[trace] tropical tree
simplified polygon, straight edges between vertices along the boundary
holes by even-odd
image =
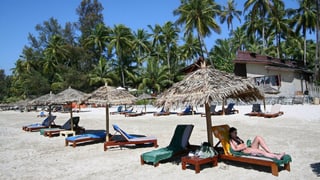
[[[281,42],[281,38],[285,38],[289,36],[288,35],[292,34],[288,26],[288,20],[285,18],[286,14],[285,10],[284,9],[284,3],[281,1],[275,1],[274,5],[271,8],[271,9],[268,20],[270,25],[268,30],[265,34],[269,35],[274,32],[276,39],[277,53],[277,57],[280,58],[282,58]]]
[[[195,29],[197,32],[197,36],[199,40],[200,44],[201,54],[204,57],[203,47],[208,57],[208,52],[204,42],[204,38],[210,36],[212,31],[216,32],[216,33],[220,34],[221,30],[220,26],[219,26],[214,18],[220,14],[220,6],[215,3],[214,1],[210,0],[182,0],[180,5],[178,9],[174,10],[174,15],[179,16],[176,22],[179,25],[184,25],[185,36],[192,34]]]
[[[187,36],[183,38],[184,42],[180,48],[180,59],[185,59],[187,63],[187,64],[191,64],[192,61],[201,55],[200,43],[198,39],[190,34],[190,35]]]
[[[236,9],[236,5],[234,1],[235,0],[228,0],[227,5],[228,6],[223,6],[221,11],[220,18],[220,22],[222,23],[227,22],[228,28],[229,30],[231,27],[231,32],[233,32],[233,18],[237,18],[241,23],[241,16],[242,12],[241,11]]]
[[[76,12],[79,17],[78,26],[81,32],[81,37],[80,42],[81,42],[87,38],[89,36],[90,36],[92,30],[99,24],[103,24],[103,13],[102,15],[103,8],[102,4],[97,0],[82,0],[81,3],[76,10]]]
[[[65,45],[66,45],[64,40],[61,36],[55,35],[49,40],[49,41],[48,45],[44,51],[43,71],[47,76],[50,83],[53,83],[54,74],[60,72],[60,70],[59,66],[63,66],[64,63],[67,58],[69,52],[65,49]]]
[[[171,84],[172,83],[169,79],[167,71],[168,71],[168,69],[166,65],[160,65],[156,58],[154,57],[152,57],[147,60],[147,65],[145,70],[142,75],[143,78],[141,83],[139,84],[138,89],[143,91],[145,92],[158,93],[162,91],[167,84]]]
[[[171,55],[170,57],[171,53],[172,46],[175,46],[177,43],[178,38],[178,34],[180,30],[176,27],[175,27],[173,23],[169,21],[170,22],[166,22],[161,29],[162,29],[162,34],[163,40],[164,46],[165,44],[166,52],[167,56],[166,56],[168,71],[170,77],[171,75]]]
[[[91,33],[84,41],[84,45],[89,48],[92,47],[93,51],[94,53],[95,51],[96,56],[99,60],[101,59],[105,50],[107,46],[107,43],[109,32],[108,28],[103,24],[99,24],[93,29]]]
[[[248,39],[245,33],[244,27],[237,27],[236,30],[232,31],[231,36],[233,42],[233,46],[234,46],[236,50],[240,50],[241,51],[245,50],[246,46],[247,43],[248,45]]]
[[[101,57],[97,65],[94,65],[94,68],[90,74],[89,72],[90,84],[90,85],[94,85],[97,84],[102,85],[106,83],[111,84],[113,84],[113,80],[111,74],[112,70],[110,66],[105,58]]]
[[[129,55],[131,55],[133,44],[134,37],[132,33],[130,28],[126,27],[125,25],[119,24],[120,25],[115,25],[113,29],[112,28],[108,38],[109,40],[108,50],[110,55],[114,50],[118,60],[118,67],[120,71],[120,74],[123,88],[124,87],[126,87],[125,78],[125,71],[127,67],[128,69],[128,64],[130,64],[130,61],[128,61]]]
[[[266,17],[269,12],[270,12],[272,3],[272,0],[247,0],[244,5],[244,12],[247,10],[251,7],[251,11],[249,12],[251,19],[251,21],[255,22],[256,20],[256,18],[261,19],[261,23],[260,23],[262,31],[261,30],[261,34],[263,42],[263,46],[265,49],[265,44],[266,38],[265,40]]]
[[[220,39],[216,40],[216,45],[215,45],[210,53],[211,58],[216,60],[215,61],[214,67],[220,70],[232,73],[233,71],[233,64],[232,62],[233,60],[236,56],[236,49],[234,45],[233,47],[232,41],[231,39],[227,40],[227,39]]]
[[[150,55],[151,49],[151,44],[149,40],[149,39],[151,36],[151,34],[147,33],[148,32],[142,29],[138,29],[137,31],[133,33],[134,37],[133,44],[133,48],[135,51],[135,56],[137,57],[137,61],[139,65],[141,64],[146,57]]]
[[[307,30],[309,30],[309,32],[314,32],[316,27],[317,16],[316,5],[313,0],[299,0],[299,8],[297,9],[289,9],[288,12],[291,17],[292,15],[291,27],[295,27],[295,29],[297,33],[301,31],[302,31],[302,35],[304,39],[304,55],[303,57],[304,65],[306,65],[306,47],[307,49],[306,42],[306,38]]]

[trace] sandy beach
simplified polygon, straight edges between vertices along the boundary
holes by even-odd
[[[219,162],[217,167],[204,166],[198,175],[193,169],[181,170],[181,163],[162,163],[156,168],[150,165],[140,165],[140,154],[156,149],[152,147],[126,148],[113,148],[103,151],[103,143],[87,144],[74,148],[70,146],[66,147],[64,143],[64,137],[59,136],[51,138],[45,137],[36,132],[26,132],[22,130],[22,126],[38,122],[42,122],[43,118],[37,117],[40,112],[0,111],[0,179],[120,179],[222,179],[316,179],[320,177],[320,155],[319,151],[320,143],[317,139],[320,134],[320,105],[282,105],[281,109],[285,115],[275,118],[250,117],[243,115],[251,111],[251,106],[234,106],[239,110],[239,114],[220,116],[212,116],[212,125],[226,124],[238,128],[238,135],[244,139],[253,139],[256,134],[264,137],[271,150],[275,152],[285,152],[292,156],[291,172],[281,170],[278,177],[273,176],[268,169],[247,165],[237,166],[232,163]],[[157,136],[159,148],[167,146],[170,141],[177,124],[193,124],[194,128],[190,138],[190,144],[198,145],[207,140],[205,118],[198,115],[178,116],[174,114],[167,116],[155,117],[150,113],[142,116],[132,117],[124,117],[124,115],[110,115],[110,124],[117,124],[128,133]],[[105,108],[87,108],[73,114],[80,117],[79,125],[84,127],[88,130],[105,130]],[[62,124],[69,118],[70,114],[66,113],[54,113],[57,117],[56,124]],[[148,106],[147,111],[159,111],[159,109]],[[204,112],[203,108],[198,107],[196,112]],[[116,107],[112,107],[109,111],[115,111]],[[219,141],[214,137],[214,144]],[[272,106],[268,105],[267,110]],[[109,130],[114,133],[113,129]]]

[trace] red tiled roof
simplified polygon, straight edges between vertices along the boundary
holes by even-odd
[[[234,63],[238,63],[247,64],[247,63],[254,64],[262,64],[280,66],[284,67],[283,66],[287,67],[296,68],[297,67],[294,62],[285,61],[278,58],[270,57],[271,56],[262,55],[246,51],[238,51],[237,54],[236,58],[234,61]]]

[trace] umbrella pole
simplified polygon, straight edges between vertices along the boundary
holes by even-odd
[[[210,111],[210,107],[208,103],[205,103],[205,108],[206,118],[207,130],[207,134],[208,142],[209,142],[212,147],[213,145],[213,141],[212,128],[211,115]]]
[[[146,100],[144,98],[144,102],[145,112],[146,114]]]
[[[49,113],[48,115],[50,118],[51,114],[51,105],[49,105]]]
[[[225,100],[223,100],[222,103],[222,115],[225,115],[225,107],[224,109],[225,104]]]
[[[107,103],[106,104],[106,142],[110,141],[109,140],[109,107]]]
[[[72,107],[72,103],[73,102],[69,103],[70,107],[70,113],[71,127],[71,131],[73,131],[73,118]]]
[[[263,98],[264,110],[265,113],[266,111],[266,105],[265,98]]]

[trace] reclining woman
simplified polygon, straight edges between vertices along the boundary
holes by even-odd
[[[237,129],[233,127],[232,126],[229,130],[230,142],[231,150],[233,151],[242,152],[247,154],[256,155],[260,155],[271,158],[275,158],[279,160],[286,154],[284,153],[278,154],[272,153],[268,146],[266,145],[265,141],[262,137],[258,136],[256,136],[251,144],[247,146],[242,139],[237,136]],[[258,148],[261,147],[262,149]]]

